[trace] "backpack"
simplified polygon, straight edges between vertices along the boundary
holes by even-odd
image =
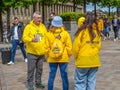
[[[64,49],[64,46],[61,40],[61,35],[59,33],[59,35],[55,37],[54,35],[55,38],[51,47],[50,54],[49,55],[50,57],[55,59],[60,58],[62,57]]]

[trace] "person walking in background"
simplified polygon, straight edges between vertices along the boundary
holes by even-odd
[[[10,32],[8,33],[8,37],[9,39],[12,35],[12,52],[10,62],[7,63],[10,64],[14,64],[14,60],[16,52],[16,51],[18,44],[20,48],[24,57],[25,62],[27,62],[27,58],[24,44],[22,40],[23,30],[24,30],[24,26],[22,22],[19,22],[19,21],[18,17],[15,17],[14,20],[13,26],[11,28]]]
[[[48,82],[48,90],[55,90],[53,89],[54,87],[54,81],[56,74],[58,66],[60,68],[60,72],[62,79],[62,83],[63,89],[61,90],[69,90],[69,84],[67,70],[68,65],[69,61],[69,56],[73,55],[72,54],[71,50],[72,48],[72,44],[71,39],[68,32],[63,28],[63,24],[62,19],[60,16],[55,16],[52,21],[51,24],[49,31],[46,35],[45,40],[45,54],[47,58],[47,62],[49,63],[49,69],[50,67]]]
[[[108,38],[110,38],[110,32],[109,34],[110,30],[110,21],[107,15],[105,15],[104,22],[104,33],[105,37],[104,40]]]
[[[114,34],[114,41],[118,40],[119,34],[120,21],[119,20],[117,16],[118,15],[114,15],[114,18],[112,19],[112,23]]]
[[[95,18],[91,12],[88,12],[86,15],[84,23],[83,22],[83,21],[80,22],[84,24],[82,25],[81,23],[81,26],[80,26],[75,34],[75,37],[73,43],[73,54],[75,61],[76,69],[75,67],[74,82],[74,90],[95,90],[96,80],[97,73],[98,71],[98,67],[102,66],[101,65],[100,60],[100,54],[99,56],[101,45],[101,40],[100,31],[99,33],[97,22]]]
[[[44,54],[45,50],[44,48],[45,42],[44,38],[47,31],[45,25],[41,23],[41,17],[42,17],[40,13],[41,12],[36,11],[33,15],[33,20],[25,27],[23,35],[23,41],[25,42],[26,46],[28,60],[27,67],[27,76],[28,86],[28,90],[34,90],[34,71],[35,73],[35,85],[37,88],[41,88],[42,89],[46,87],[42,84],[41,78],[42,76],[43,66]]]
[[[51,22],[55,16],[55,13],[53,12],[51,12],[50,15],[48,26],[48,30],[50,28],[51,24]]]

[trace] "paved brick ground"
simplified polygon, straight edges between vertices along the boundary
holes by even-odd
[[[116,42],[113,42],[113,38],[110,38],[110,39],[103,41],[102,44],[101,57],[101,61],[102,65],[99,69],[98,75],[97,77],[97,81],[96,90],[120,90],[120,40]],[[26,63],[24,61],[20,51],[18,50],[15,59],[16,57],[15,63],[14,65],[10,65],[2,64],[1,61],[2,61],[0,58],[0,90],[27,90],[26,77]],[[73,90],[73,78],[75,65],[74,67],[74,61],[72,57],[71,58],[71,63],[70,61],[68,69],[69,77],[70,89],[68,90]],[[42,90],[47,90],[47,83],[49,70],[48,65],[45,61],[44,64],[44,66],[42,79],[43,83],[46,87],[45,89]],[[61,79],[59,72],[59,70],[58,70],[55,81],[55,89],[53,90],[62,90],[62,86]],[[3,45],[2,43],[0,47],[4,46]],[[34,89],[37,90],[39,89]]]

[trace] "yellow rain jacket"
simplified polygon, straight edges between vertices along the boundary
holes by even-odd
[[[73,53],[75,61],[76,67],[79,68],[87,68],[94,67],[98,67],[102,64],[100,64],[100,59],[99,54],[101,46],[101,38],[97,33],[96,29],[93,24],[94,29],[93,32],[94,32],[96,36],[94,40],[93,39],[93,44],[90,40],[90,38],[88,28],[85,28],[87,29],[81,31],[78,36],[75,37],[73,44]]]
[[[45,43],[44,37],[47,31],[45,26],[44,26],[41,22],[39,26],[35,25],[32,20],[25,28],[24,30],[23,37],[23,41],[24,41],[26,45],[26,49],[27,53],[33,54],[36,55],[44,55],[45,51],[44,47]],[[32,42],[33,37],[34,39],[35,34],[39,34],[41,38],[42,39],[38,42]]]
[[[104,23],[102,19],[98,19],[97,21],[98,25],[98,29],[99,31],[103,31],[104,29]]]
[[[58,28],[54,31],[56,32],[48,31],[50,32],[47,32],[45,39],[45,54],[47,58],[48,63],[49,62],[53,62],[51,63],[55,62],[60,63],[65,62],[69,62],[69,56],[73,55],[72,54],[72,50],[71,52],[72,48],[72,44],[71,39],[68,32],[62,28]],[[49,56],[50,50],[55,38],[54,37],[59,35],[60,33],[62,43],[64,43],[64,48],[62,57],[57,59],[52,58]]]

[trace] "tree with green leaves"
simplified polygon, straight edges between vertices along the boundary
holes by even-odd
[[[15,8],[15,9],[19,7],[23,7],[28,8],[30,4],[31,5],[32,4],[31,0],[18,0],[20,1],[16,0],[0,0],[0,24],[1,22],[0,27],[0,34],[1,38],[0,36],[1,40],[0,41],[3,41],[3,28],[2,17],[2,13],[5,13],[6,11],[7,17],[7,30],[9,33],[10,27],[10,9],[11,7]]]

